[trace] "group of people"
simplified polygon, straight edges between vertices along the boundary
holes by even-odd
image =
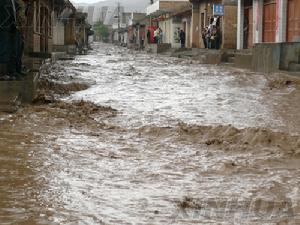
[[[162,44],[163,43],[163,39],[164,35],[163,31],[159,26],[158,28],[154,30],[153,39],[154,37],[154,43],[158,44]],[[179,38],[181,45],[182,49],[183,48],[185,47],[186,35],[184,31],[182,30],[180,30],[179,33]],[[151,43],[151,33],[149,29],[147,32],[147,35],[148,43]]]
[[[0,60],[1,72],[0,76],[4,76],[8,75],[9,79],[17,79],[25,75],[22,65],[22,59],[24,48],[25,38],[26,20],[29,4],[27,0],[1,0],[0,3]]]
[[[211,23],[210,25],[202,29],[202,37],[205,48],[210,49],[219,49],[221,44],[221,36],[220,27],[216,24]]]
[[[220,49],[221,45],[221,37],[220,22],[218,18],[213,18],[210,20],[210,24],[202,29],[202,38],[204,45],[205,49]],[[154,34],[153,35],[154,39],[154,43],[159,44],[163,43],[163,32],[162,30],[159,26],[158,28],[154,30]],[[186,42],[186,34],[183,29],[178,28],[176,37],[177,36],[180,43],[181,48],[185,48]],[[148,43],[151,43],[151,34],[150,30],[148,30],[147,35]]]

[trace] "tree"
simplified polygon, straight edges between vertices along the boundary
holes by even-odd
[[[100,21],[98,22],[94,25],[94,27],[95,35],[99,37],[100,40],[105,42],[108,41],[109,33],[108,27],[107,26],[103,24],[104,23]]]

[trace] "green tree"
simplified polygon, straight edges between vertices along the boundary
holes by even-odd
[[[95,33],[100,39],[100,40],[106,42],[104,41],[108,41],[109,34],[109,30],[107,26],[103,24],[104,23],[100,21],[98,22],[94,25],[94,29]]]

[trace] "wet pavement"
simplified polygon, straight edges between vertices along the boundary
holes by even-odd
[[[281,74],[265,75],[227,67],[208,65],[200,65],[195,61],[151,55],[105,44],[95,44],[93,51],[72,61],[61,61],[42,72],[52,83],[41,92],[51,95],[13,115],[0,115],[0,224],[25,225],[64,224],[68,225],[87,224],[148,224],[300,224],[300,104],[300,79]]]

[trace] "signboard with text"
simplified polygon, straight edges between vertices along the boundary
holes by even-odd
[[[213,15],[216,16],[223,16],[224,14],[224,5],[220,4],[213,4]]]

